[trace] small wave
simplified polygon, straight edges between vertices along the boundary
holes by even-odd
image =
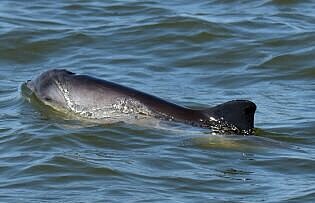
[[[110,168],[97,164],[93,164],[88,160],[78,154],[76,156],[62,155],[56,155],[49,159],[50,160],[45,160],[41,163],[34,162],[33,164],[22,169],[20,173],[24,175],[21,176],[29,175],[27,174],[34,176],[38,175],[42,175],[54,173],[56,177],[63,176],[67,176],[73,180],[77,175],[80,180],[84,178],[85,174],[103,175],[110,176],[120,176],[119,172]],[[75,169],[78,173],[73,173]]]
[[[315,188],[314,187],[312,188],[304,189],[304,187],[299,187],[302,189],[300,189],[294,193],[291,197],[286,199],[285,202],[312,202],[314,201],[315,191],[314,193]]]
[[[265,60],[264,62],[257,66],[255,66],[255,69],[268,70],[272,70],[274,74],[274,79],[294,80],[303,79],[314,79],[315,68],[312,62],[315,58],[314,51],[311,47],[306,49],[303,49],[289,53],[288,52],[274,56]]]
[[[48,55],[50,55],[53,53],[60,53],[66,48],[73,46],[83,46],[88,43],[89,45],[94,43],[94,38],[86,34],[78,32],[64,32],[45,30],[30,31],[28,30],[20,30],[18,31],[12,31],[0,36],[0,40],[5,39],[6,43],[0,48],[0,57],[4,60],[13,61],[19,63],[31,63],[43,59]]]
[[[268,2],[269,4],[278,5],[284,5],[282,6],[287,5],[298,4],[302,3],[302,1],[296,0],[269,0]]]

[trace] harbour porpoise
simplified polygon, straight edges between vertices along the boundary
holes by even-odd
[[[25,84],[28,89],[41,101],[45,104],[59,111],[70,113],[82,118],[105,123],[108,121],[124,121],[126,118],[135,120],[150,118],[185,123],[191,125],[210,129],[215,132],[224,133],[242,134],[245,135],[254,133],[254,115],[256,110],[256,106],[253,102],[246,100],[235,100],[229,101],[211,108],[201,109],[192,109],[178,105],[149,94],[112,82],[85,75],[76,74],[64,69],[54,69],[44,72],[32,80],[28,80]]]

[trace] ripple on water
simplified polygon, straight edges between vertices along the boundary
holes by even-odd
[[[43,59],[48,55],[52,55],[54,53],[63,53],[66,46],[84,46],[84,44],[89,44],[89,45],[94,43],[94,39],[90,36],[83,33],[64,31],[54,31],[53,33],[49,30],[41,30],[33,31],[25,33],[24,29],[19,31],[13,31],[6,34],[0,36],[0,39],[6,39],[5,45],[1,49],[0,56],[2,59],[19,63],[31,63],[38,60]]]
[[[127,202],[141,201],[210,202],[312,202],[314,194],[314,107],[314,5],[313,1],[277,0],[253,1],[248,0],[234,1],[215,0],[211,1],[87,1],[75,0],[70,2],[52,1],[0,1],[0,189],[0,199],[5,202]],[[30,104],[21,97],[20,84],[50,68],[66,68],[74,72],[87,74],[113,81],[183,104],[197,108],[217,104],[234,99],[249,99],[257,103],[256,126],[256,136],[249,137],[210,135],[205,131],[186,126],[168,125],[149,127],[121,123],[109,125],[92,125],[52,115],[47,109]]]

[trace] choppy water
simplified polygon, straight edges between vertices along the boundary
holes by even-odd
[[[0,1],[0,202],[9,202],[311,202],[315,201],[315,112],[314,108],[315,98],[315,5],[313,1],[282,0],[243,1],[175,1],[96,1],[75,0],[67,1]],[[239,136],[210,136],[203,130],[191,128],[160,129],[120,123],[106,126],[91,126],[72,121],[51,118],[23,99],[20,86],[25,81],[50,68],[66,68],[74,72],[88,74],[132,87],[164,98],[182,105],[194,107],[204,107],[235,99],[250,99],[258,105],[256,119],[257,135],[245,137]]]

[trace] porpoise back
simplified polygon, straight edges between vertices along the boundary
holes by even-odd
[[[168,120],[185,123],[195,126],[212,129],[221,133],[252,134],[254,127],[254,117],[256,106],[253,102],[246,100],[235,100],[224,103],[211,108],[196,110],[178,105],[149,94],[115,83],[85,75],[79,75],[66,70],[53,69],[43,73],[33,80],[26,83],[27,87],[32,90],[38,99],[43,100],[45,104],[54,107],[63,108],[86,118],[101,119],[105,119],[120,114],[127,114],[134,115],[136,119],[138,115],[144,115],[164,120]]]

